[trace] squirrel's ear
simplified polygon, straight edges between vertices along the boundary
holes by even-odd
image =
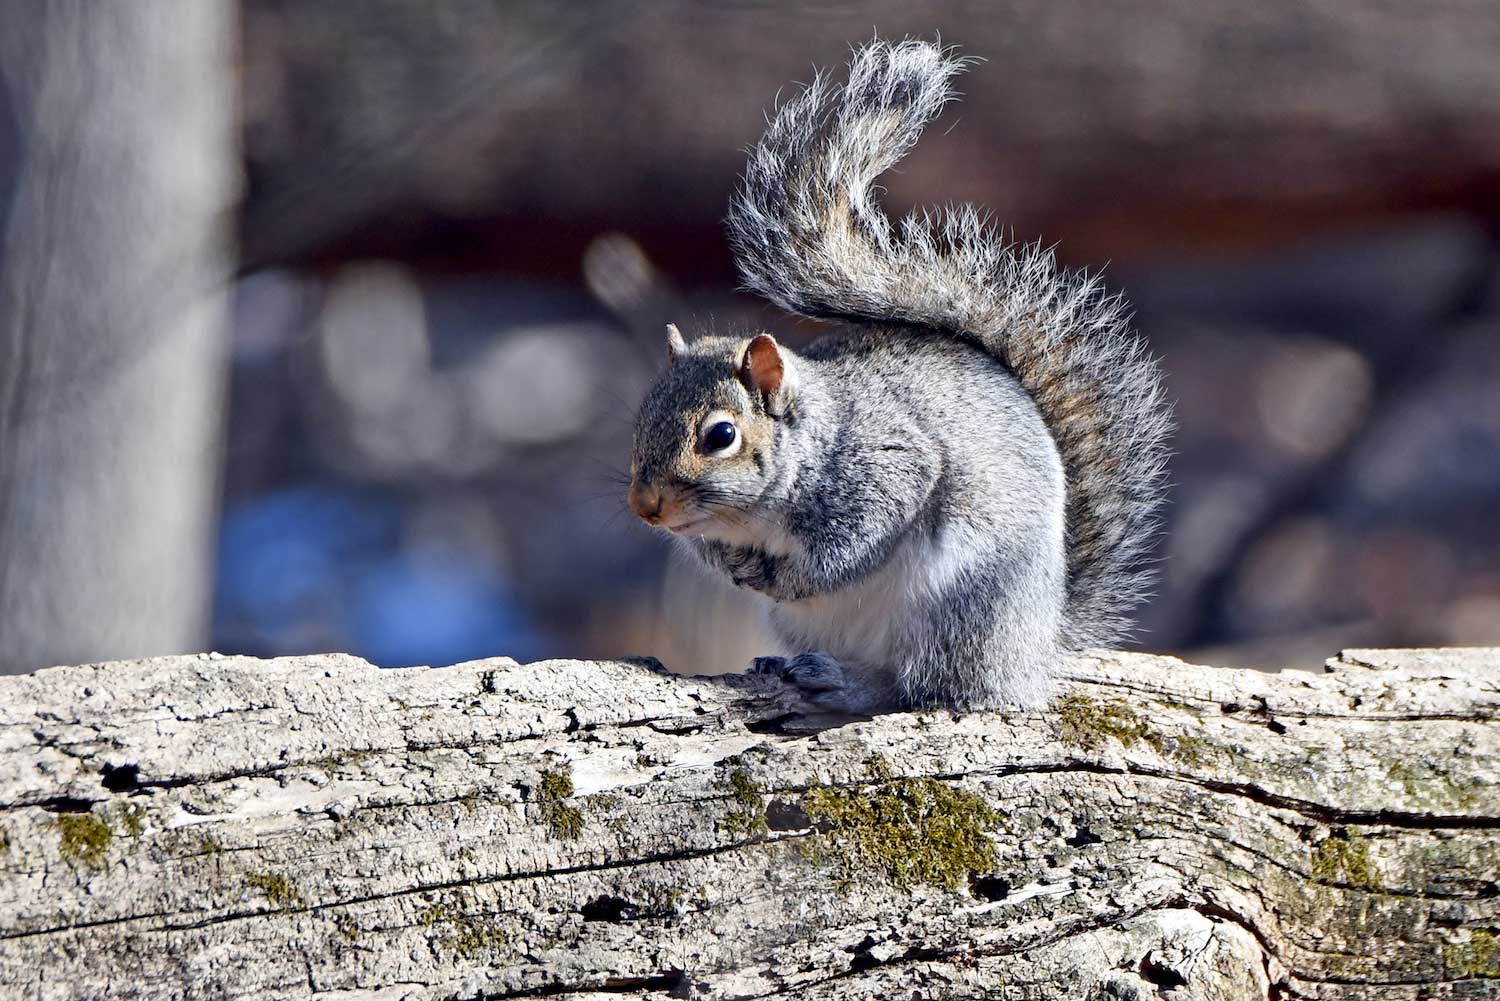
[[[686,342],[680,331],[674,323],[667,323],[667,342],[669,362],[675,362],[679,356],[685,352],[687,347]]]
[[[760,334],[750,341],[745,351],[738,375],[746,388],[763,399],[767,413],[775,417],[784,417],[795,387],[795,377],[779,344],[768,334]]]

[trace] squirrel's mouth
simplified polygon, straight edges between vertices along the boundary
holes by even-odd
[[[665,524],[664,527],[676,534],[693,534],[695,529],[705,525],[713,519],[710,515],[695,514],[689,516],[682,520],[672,524]]]

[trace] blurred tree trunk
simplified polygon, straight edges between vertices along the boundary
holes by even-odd
[[[132,3],[13,2],[0,5],[0,673],[54,664],[195,649],[206,640],[226,361],[226,284],[231,252],[226,220],[237,193],[234,64],[235,7],[210,0],[152,0]]]

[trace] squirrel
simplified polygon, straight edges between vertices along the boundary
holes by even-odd
[[[781,676],[823,707],[856,713],[936,706],[960,709],[1040,705],[1064,656],[1119,641],[1153,577],[1145,562],[1165,488],[1166,440],[1173,424],[1157,363],[1131,329],[1121,298],[1103,293],[1097,277],[1061,270],[1048,249],[1008,241],[971,207],[909,215],[895,227],[877,204],[872,186],[955,96],[951,80],[968,65],[953,48],[911,39],[856,48],[844,87],[821,75],[776,110],[750,159],[726,221],[745,286],[787,310],[839,324],[798,353],[765,334],[687,338],[668,325],[668,367],[645,397],[636,420],[628,503],[645,523],[672,532],[708,566],[769,599],[769,622],[793,655],[757,658],[752,670]]]

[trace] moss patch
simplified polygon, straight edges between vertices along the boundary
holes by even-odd
[[[904,778],[891,780],[869,789],[815,788],[803,795],[802,806],[819,830],[803,852],[816,860],[832,860],[842,871],[841,882],[848,884],[859,871],[874,871],[902,889],[920,883],[958,889],[973,874],[989,872],[995,865],[994,849],[985,832],[999,828],[1004,818],[976,796],[931,778]]]
[[[561,840],[573,840],[581,836],[584,820],[583,813],[579,808],[566,802],[575,792],[570,773],[558,771],[542,772],[536,794],[542,820],[549,828],[555,837]]]
[[[1313,852],[1312,873],[1315,878],[1326,883],[1344,883],[1350,886],[1369,889],[1379,886],[1379,873],[1370,856],[1369,846],[1364,840],[1341,834],[1334,834],[1319,843]]]
[[[765,810],[764,798],[760,789],[744,769],[736,769],[729,777],[725,783],[731,794],[731,809],[720,823],[722,829],[733,836],[754,837],[765,833],[769,830]]]
[[[466,959],[471,958],[486,949],[497,948],[506,942],[505,934],[486,916],[472,914],[460,906],[450,902],[441,902],[426,909],[418,917],[418,924],[425,928],[440,927],[446,929],[437,944]]]
[[[585,801],[590,812],[600,819],[604,826],[613,832],[622,835],[627,833],[626,818],[621,811],[622,801],[619,796],[607,793],[600,793],[589,797]]]
[[[1451,975],[1460,978],[1491,978],[1500,977],[1500,938],[1493,930],[1478,929],[1472,932],[1467,942],[1445,946],[1442,953],[1444,966]]]
[[[1177,737],[1175,746],[1169,753],[1189,765],[1198,765],[1206,759],[1213,746],[1210,742],[1201,738],[1189,735],[1182,735]]]
[[[145,807],[139,804],[124,803],[117,805],[114,809],[115,818],[122,828],[125,835],[134,838],[142,836],[144,819],[146,812]]]
[[[1460,781],[1446,771],[1427,761],[1412,762],[1396,761],[1387,768],[1389,779],[1398,784],[1409,798],[1425,806],[1447,808],[1472,808],[1481,806],[1476,797],[1473,784]]]
[[[294,885],[283,875],[268,873],[250,873],[245,876],[246,885],[263,893],[271,904],[282,909],[301,906],[304,898]]]
[[[1423,776],[1417,768],[1404,761],[1396,761],[1391,764],[1387,771],[1390,779],[1400,785],[1408,797],[1414,799],[1423,799],[1424,788],[1423,783],[1428,776]]]
[[[1099,750],[1107,737],[1114,737],[1126,748],[1147,737],[1148,729],[1133,709],[1119,699],[1102,704],[1077,692],[1058,698],[1053,704],[1060,738],[1066,743],[1087,751]]]
[[[113,837],[113,830],[103,820],[91,813],[61,815],[54,822],[60,837],[59,852],[64,860],[81,862],[90,868],[100,868],[103,864],[106,851]]]
[[[1166,735],[1153,731],[1145,734],[1143,739],[1159,754],[1176,760],[1189,767],[1193,767],[1204,763],[1212,746],[1209,742],[1201,738],[1187,734],[1175,735]]]

